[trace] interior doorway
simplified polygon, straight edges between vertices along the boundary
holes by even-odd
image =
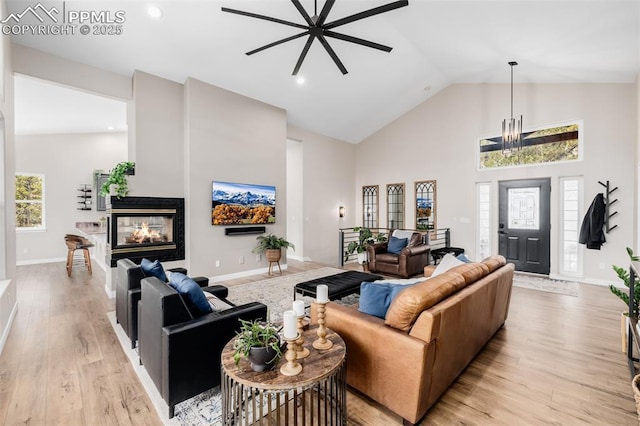
[[[296,247],[295,251],[289,249],[287,253],[287,257],[298,260],[304,260],[303,229],[303,156],[303,143],[297,140],[287,139],[286,174],[286,194],[287,205],[286,209],[287,223],[286,239]]]
[[[498,232],[499,254],[503,255],[509,262],[514,263],[517,271],[529,272],[548,275],[550,271],[550,178],[543,178],[539,179],[499,181],[499,227]]]

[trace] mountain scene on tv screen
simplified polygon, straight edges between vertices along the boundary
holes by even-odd
[[[225,183],[220,183],[214,182],[212,190],[212,225],[219,225],[267,224],[275,223],[275,187],[256,185]]]

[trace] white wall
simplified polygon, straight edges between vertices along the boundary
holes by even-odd
[[[211,185],[213,180],[243,183],[271,185],[276,186],[276,224],[267,225],[267,232],[286,237],[286,114],[284,110],[190,78],[185,83],[184,89],[186,157],[187,185],[188,260],[190,272],[198,275],[213,276],[244,272],[268,267],[263,255],[260,263],[251,252],[255,245],[256,235],[224,236],[224,226],[212,226],[211,221]],[[215,261],[220,261],[220,267],[215,267]],[[240,264],[240,257],[244,257],[244,263]],[[284,257],[280,264],[287,263]]]
[[[85,91],[110,97],[121,100],[130,100],[132,95],[131,77],[121,75],[59,57],[42,51],[18,44],[12,44],[13,72],[27,75]]]
[[[634,244],[635,149],[638,130],[634,86],[627,84],[575,84],[571,85],[523,85],[515,87],[514,111],[524,115],[525,128],[578,119],[584,121],[584,161],[570,163],[477,172],[476,161],[476,146],[479,136],[498,135],[502,119],[508,115],[509,85],[453,85],[390,124],[358,145],[356,194],[360,194],[362,185],[379,184],[383,194],[380,199],[380,222],[386,224],[386,198],[383,193],[387,183],[402,182],[407,183],[406,204],[406,224],[415,224],[414,180],[437,179],[438,228],[452,228],[452,245],[464,247],[471,256],[475,256],[475,182],[492,181],[494,188],[494,198],[497,202],[497,181],[502,180],[551,176],[552,191],[556,188],[560,176],[584,176],[585,210],[596,194],[602,190],[598,182],[608,180],[618,187],[616,208],[620,213],[611,221],[619,226],[607,236],[608,242],[601,251],[585,250],[584,277],[599,280],[614,279],[610,264],[626,262],[625,247]],[[558,273],[558,200],[557,192],[552,192],[551,217],[552,225],[551,256],[551,273]],[[363,207],[358,205],[358,216]]]
[[[338,238],[338,229],[355,226],[355,200],[361,197],[355,196],[353,191],[356,175],[356,145],[308,131],[289,125],[287,132],[288,137],[302,141],[303,149],[303,189],[304,201],[303,210],[304,256],[312,261],[324,263],[335,266],[339,265]],[[338,212],[339,206],[345,206],[346,216],[339,219]]]
[[[10,280],[0,283],[0,353],[1,353],[17,310],[17,296],[15,276],[16,270],[15,241],[15,208],[13,200],[15,192],[14,183],[14,124],[12,56],[12,46],[10,36],[0,35],[0,119],[3,123],[0,128],[0,178],[0,282],[6,278]],[[7,9],[5,0],[0,0],[0,14],[6,17]]]
[[[75,223],[83,221],[97,221],[99,217],[106,216],[106,212],[99,212],[94,209],[87,211],[77,210],[78,193],[77,189],[80,184],[93,184],[93,171],[101,169],[107,171],[120,161],[125,161],[127,154],[127,133],[113,133],[37,135],[16,135],[16,151],[15,162],[16,172],[45,174],[45,210],[46,232],[22,232],[17,234],[16,247],[17,263],[26,263],[37,261],[58,261],[66,259],[66,248],[63,237],[66,233],[74,233]]]
[[[136,161],[136,174],[131,180],[131,196],[172,197],[184,197],[185,192],[184,139],[184,126],[183,85],[136,70],[133,77],[133,101],[130,107],[129,121],[133,123],[129,128],[129,161]]]

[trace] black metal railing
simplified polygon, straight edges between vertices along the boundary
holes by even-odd
[[[360,233],[352,228],[339,228],[339,264],[342,266],[347,263],[357,262],[357,252],[348,253],[348,247],[351,242],[358,242]],[[432,249],[447,247],[451,246],[450,228],[441,228],[434,231],[430,231],[410,229],[402,229],[404,230],[418,232],[423,235],[423,242],[430,245]],[[392,230],[385,228],[370,228],[374,240],[378,234],[384,234],[388,237]]]

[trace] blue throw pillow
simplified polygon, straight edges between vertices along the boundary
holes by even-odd
[[[397,294],[403,290],[410,287],[415,284],[400,284],[382,283],[362,282],[360,288],[359,311],[371,315],[384,319],[391,303]]]
[[[162,264],[157,260],[153,261],[153,262],[148,259],[143,258],[140,264],[142,270],[146,277],[156,277],[162,281],[167,283],[167,277],[164,270]]]
[[[458,254],[460,255],[456,256],[457,259],[465,263],[469,263],[473,262],[469,259],[463,254]]]
[[[406,247],[408,243],[408,239],[406,238],[397,238],[393,236],[391,236],[389,241],[388,244],[387,251],[391,253],[398,254]]]
[[[189,306],[189,308],[194,316],[194,317],[198,317],[213,312],[211,307],[203,291],[195,281],[182,273],[174,272],[170,274],[169,285],[179,293],[184,296],[185,301]]]

